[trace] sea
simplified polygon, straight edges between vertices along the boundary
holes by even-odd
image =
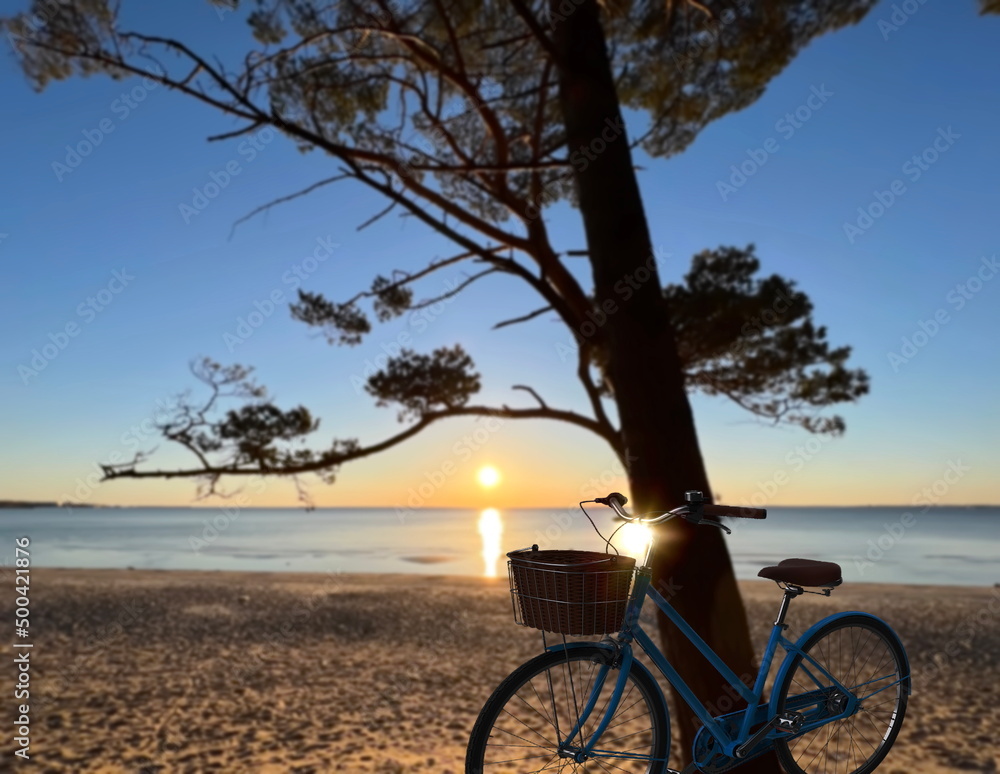
[[[486,509],[296,508],[243,508],[225,503],[215,508],[40,508],[0,510],[0,559],[7,567],[14,564],[14,538],[29,537],[32,566],[49,567],[375,573],[427,573],[442,575],[505,577],[507,552],[536,544],[543,548],[607,550],[595,527],[607,538],[617,525],[605,507],[592,508],[593,525],[578,507],[562,509]],[[754,578],[761,567],[794,557],[840,562],[846,582],[993,586],[1000,582],[1000,506],[919,508],[885,507],[772,507],[766,520],[726,520],[734,532],[726,537],[738,578]],[[615,549],[641,556],[647,533],[629,524],[614,537]]]

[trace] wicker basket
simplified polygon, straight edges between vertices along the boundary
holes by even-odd
[[[508,566],[515,622],[521,625],[549,632],[577,635],[596,635],[619,631],[623,622],[636,561],[628,556],[576,550],[539,550],[534,547],[509,553]]]

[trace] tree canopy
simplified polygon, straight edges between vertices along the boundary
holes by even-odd
[[[189,449],[197,463],[190,469],[162,471],[141,467],[147,456],[104,468],[108,476],[205,475],[213,485],[222,475],[334,473],[340,464],[394,445],[439,419],[466,414],[558,419],[594,431],[623,454],[620,435],[605,404],[615,393],[606,369],[607,343],[593,316],[609,299],[595,298],[566,263],[572,248],[551,243],[544,210],[562,198],[575,202],[573,174],[626,133],[622,117],[612,118],[590,146],[569,147],[556,93],[558,56],[550,36],[578,7],[577,3],[431,1],[318,3],[307,0],[257,0],[248,7],[226,0],[215,3],[228,11],[243,11],[257,43],[236,70],[169,37],[123,28],[118,4],[103,0],[35,0],[28,12],[2,20],[26,74],[35,89],[74,75],[146,76],[220,110],[240,125],[209,139],[225,142],[271,125],[304,151],[325,153],[333,173],[257,209],[250,216],[330,184],[351,180],[383,194],[387,206],[360,227],[364,228],[395,211],[418,219],[452,241],[462,252],[374,278],[370,287],[343,299],[330,299],[321,290],[301,289],[292,317],[324,332],[331,345],[356,346],[379,323],[441,300],[491,276],[518,276],[536,293],[542,306],[496,322],[498,327],[554,316],[574,332],[578,376],[592,409],[587,415],[551,407],[530,387],[519,385],[537,405],[524,408],[470,404],[481,383],[471,356],[458,344],[425,355],[406,349],[366,381],[365,389],[382,406],[394,406],[407,429],[375,444],[335,438],[310,449],[302,443],[320,428],[308,409],[275,407],[264,389],[250,384],[250,369],[202,360],[194,365],[195,375],[210,388],[205,403],[179,398],[175,415],[160,428],[164,437]],[[774,77],[816,36],[860,20],[874,0],[777,2],[617,2],[605,4],[603,18],[617,93],[628,114],[630,145],[658,158],[682,152],[708,123],[754,102]],[[688,389],[726,397],[768,421],[794,423],[813,432],[842,432],[843,419],[817,413],[826,406],[855,400],[869,390],[865,373],[846,367],[849,347],[831,347],[806,295],[785,277],[757,277],[760,265],[753,248],[726,247],[697,254],[683,283],[664,287]],[[443,294],[418,295],[421,281],[447,266],[468,266],[463,282]],[[224,410],[219,401],[227,395],[243,403]]]

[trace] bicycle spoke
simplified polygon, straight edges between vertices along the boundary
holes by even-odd
[[[883,667],[887,660],[893,659],[892,651],[885,647],[885,653],[882,658],[872,671],[874,674],[878,674],[882,671]],[[869,681],[870,683],[874,681]]]
[[[895,698],[892,698],[873,704],[867,704],[861,705],[861,709],[870,711],[872,708],[883,706],[887,704],[895,704],[898,700]]]
[[[855,742],[855,747],[857,751],[856,759],[860,760],[862,766],[870,758],[870,754],[866,754],[861,745],[856,739]]]
[[[501,761],[491,762],[486,763],[483,765],[499,765],[518,762],[526,760],[530,760],[545,757],[549,760],[556,756],[552,755],[537,755],[533,756],[528,756]],[[541,769],[535,770],[540,771]]]
[[[863,670],[865,662],[861,661],[863,654],[866,652],[872,636],[872,632],[868,632],[863,642],[860,642],[860,646],[855,648],[853,653],[851,662],[846,672],[843,676],[843,682],[845,685],[852,685],[857,683]]]
[[[842,653],[843,639],[842,630],[837,633],[838,655],[838,665],[837,663],[838,670],[838,674],[842,673],[843,660]]]
[[[555,704],[555,692],[552,685],[551,672],[546,669],[546,678],[549,689],[549,694],[552,706],[553,716],[557,739],[561,742],[562,737],[559,730],[558,719],[558,715]]]
[[[551,756],[557,760],[554,761],[550,760],[543,765],[541,769],[536,770],[535,774],[547,770],[551,771],[550,764],[554,762],[559,766],[559,772],[564,768],[564,759],[560,759],[556,758],[557,754],[556,755]]]
[[[852,728],[859,738],[863,739],[870,749],[866,758],[870,758],[872,753],[878,749],[878,745],[870,743],[867,737],[862,733],[860,727],[859,729],[856,723],[852,726]],[[855,741],[860,751],[861,748],[861,742]]]
[[[502,711],[514,720],[539,737],[548,745],[555,749],[558,745],[558,740],[554,742],[539,731],[513,714],[505,707]],[[513,732],[507,731],[506,729],[497,727],[498,730],[501,730],[514,736]]]
[[[492,744],[491,747],[496,748],[505,748],[503,749],[512,748],[536,748],[540,746],[531,744],[520,745],[510,744],[501,745],[503,744]]]
[[[589,701],[589,698],[591,694],[591,680],[588,680],[588,684],[582,694],[585,698],[586,696],[585,701]],[[591,679],[596,678],[596,674],[594,669],[591,669]],[[589,733],[584,735],[589,738]]]
[[[835,759],[839,761],[840,745],[840,733],[841,729],[839,726],[836,732],[836,743],[834,755]]]
[[[529,745],[536,747],[542,747],[544,746],[523,737],[507,729],[495,726],[494,730],[508,734],[525,742]],[[558,749],[558,745],[550,742],[543,736],[533,729],[515,717],[515,719],[527,728],[535,733],[549,744],[545,745],[554,749]]]
[[[606,761],[611,767],[620,771],[628,772],[629,771],[609,761]],[[608,771],[608,770],[602,761],[602,759],[595,758],[591,760],[599,764],[603,770]]]
[[[614,728],[624,723],[636,719],[632,718],[630,719],[624,720],[609,726],[605,730],[605,732],[609,731]],[[635,702],[624,710],[623,713],[628,711],[639,704],[644,702],[644,699],[640,698]],[[618,717],[617,711],[615,715],[612,719],[613,720]]]
[[[532,705],[518,693],[513,696],[520,701],[549,725],[554,726],[552,720],[550,719],[539,710]],[[534,691],[537,697],[537,691]],[[534,689],[532,683],[532,688]]]
[[[831,724],[830,733],[826,740],[826,744],[822,746],[816,754],[811,761],[809,761],[810,767],[820,755],[822,755],[826,748],[830,746],[830,741],[833,737],[833,728]],[[824,765],[822,770],[826,771],[826,766]]]
[[[860,767],[857,765],[858,761],[856,749],[856,744],[854,740],[854,728],[852,724],[849,734],[849,738],[850,752],[854,755],[855,763],[855,770]]]
[[[532,691],[538,699],[541,706],[544,707],[544,701],[539,694],[534,684],[534,679],[528,680],[528,685],[531,687]],[[557,728],[557,723],[556,725],[555,719],[550,719],[546,716],[543,716],[549,724]],[[542,714],[540,710],[535,710],[541,714]],[[515,695],[519,696],[519,692]],[[557,730],[557,737],[558,735],[558,728]]]
[[[573,683],[571,662],[567,659],[567,673],[569,678],[570,688],[573,699],[573,707],[575,711],[575,716],[574,724],[578,723],[582,713],[582,709],[579,704],[576,695],[575,684]],[[580,724],[578,731],[581,746],[584,746],[583,731],[583,724]]]
[[[871,653],[869,653],[861,667],[855,671],[854,676],[854,682],[856,683],[861,674],[863,673],[864,669],[871,657]],[[874,633],[870,632],[865,644],[867,645]]]
[[[861,738],[874,749],[877,749],[877,745],[871,743],[864,734],[859,727],[855,723],[854,729]]]

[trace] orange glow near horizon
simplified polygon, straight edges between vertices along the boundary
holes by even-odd
[[[486,450],[455,447],[455,434],[441,427],[402,447],[343,466],[332,487],[308,476],[301,479],[316,508],[362,507],[404,509],[466,508],[477,514],[489,506],[507,512],[519,508],[574,508],[577,501],[619,490],[631,498],[626,475],[619,460],[599,443],[560,428],[547,429],[542,439],[512,423],[492,437]],[[878,468],[878,476],[867,475],[870,460],[830,445],[800,470],[785,463],[787,438],[764,435],[761,457],[748,456],[744,447],[710,454],[712,485],[724,504],[772,507],[821,506],[911,506],[918,495],[944,474],[945,468],[937,460],[917,465],[901,457]],[[72,460],[37,468],[3,482],[3,499],[40,502],[65,501],[72,505],[195,507],[302,508],[295,486],[287,478],[224,480],[222,488],[236,497],[199,500],[194,479],[124,479],[103,483],[91,460],[108,456],[98,447],[76,451]],[[998,491],[989,466],[976,466],[940,499],[937,505],[998,504]],[[787,484],[774,484],[777,469],[786,474]],[[17,458],[15,452],[7,450],[9,468]],[[705,445],[711,450],[711,435]]]

